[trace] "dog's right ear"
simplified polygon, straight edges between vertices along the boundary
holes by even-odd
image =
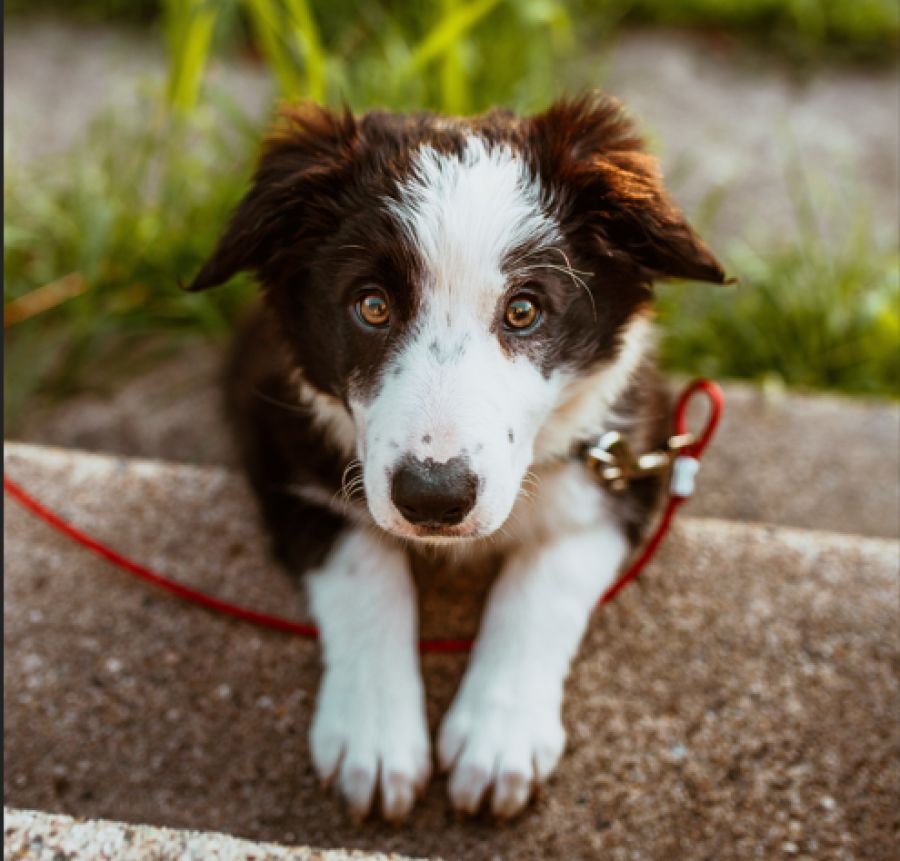
[[[235,210],[213,254],[186,289],[195,292],[223,284],[239,272],[247,270],[259,275],[280,249],[296,247],[303,234],[328,215],[323,209],[331,195],[323,194],[350,165],[359,138],[357,124],[347,107],[339,115],[310,102],[282,109],[273,131],[266,140],[250,189]]]

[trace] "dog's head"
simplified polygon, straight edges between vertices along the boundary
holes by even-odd
[[[197,291],[222,283],[241,270],[251,270],[260,281],[302,375],[303,384],[326,397],[352,427],[371,515],[381,527],[401,536],[434,541],[491,534],[506,520],[534,459],[563,453],[581,427],[584,399],[608,405],[619,395],[641,356],[653,280],[662,276],[723,282],[723,270],[665,195],[655,163],[614,100],[586,96],[525,119],[500,110],[472,120],[375,112],[356,118],[311,106],[289,109],[265,146],[251,189],[238,207],[215,252],[190,287]]]

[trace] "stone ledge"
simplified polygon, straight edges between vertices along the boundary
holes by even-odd
[[[389,853],[336,850],[322,850],[240,840],[221,833],[180,830],[102,820],[82,820],[63,815],[4,807],[4,861],[131,861],[262,861],[411,861],[407,857]]]
[[[230,834],[256,840],[467,859],[641,858],[889,858],[894,850],[900,737],[897,722],[897,541],[682,517],[643,581],[595,614],[567,687],[564,718],[570,743],[551,786],[523,817],[508,825],[456,818],[447,803],[445,779],[436,775],[407,825],[393,829],[373,820],[355,828],[313,775],[305,742],[320,669],[316,644],[225,619],[146,588],[53,531],[11,501],[5,508],[5,801],[16,807]],[[9,444],[5,450],[6,471],[51,507],[120,550],[181,580],[265,611],[302,616],[303,603],[291,579],[269,561],[252,501],[240,477],[216,467],[198,468]],[[469,634],[475,623],[484,584],[449,571],[422,585],[422,628],[428,636]],[[430,726],[435,727],[451,699],[466,660],[462,655],[428,655],[423,661]]]

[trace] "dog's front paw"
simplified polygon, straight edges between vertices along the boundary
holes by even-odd
[[[491,810],[498,817],[513,817],[525,807],[536,785],[546,780],[555,768],[565,746],[565,735],[560,716],[560,704],[555,696],[543,698],[500,696],[486,685],[481,691],[474,685],[461,691],[444,721],[439,734],[438,749],[441,768],[451,771],[449,792],[454,808],[467,813],[475,813],[491,787]]]
[[[352,817],[359,821],[370,811],[377,789],[380,795],[382,815],[389,821],[399,821],[406,817],[429,778],[431,769],[430,749],[421,684],[409,680],[392,684],[386,679],[345,671],[327,670],[323,678],[310,737],[312,761],[319,776],[327,785],[334,781],[347,802]]]

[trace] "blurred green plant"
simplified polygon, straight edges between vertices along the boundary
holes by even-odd
[[[858,61],[895,61],[900,43],[900,4],[894,0],[677,0],[628,0],[624,5],[623,23],[663,26],[693,27],[748,36],[761,47],[779,53],[796,62],[804,63],[825,58]]]
[[[210,50],[217,16],[216,7],[206,0],[165,0],[165,34],[169,55],[167,95],[168,102],[177,112],[186,113],[194,108]]]
[[[900,397],[900,256],[895,245],[879,241],[863,212],[848,224],[843,212],[832,212],[834,224],[822,224],[809,208],[799,206],[798,233],[787,243],[763,249],[744,242],[732,247],[727,256],[727,270],[738,274],[739,284],[722,287],[687,283],[670,285],[659,291],[658,310],[663,334],[662,359],[667,369],[719,378],[742,378],[810,389],[823,388],[852,393]]]
[[[307,98],[334,105],[347,99],[356,110],[383,104],[396,109],[432,108],[455,113],[480,111],[499,101],[521,108],[545,102],[561,87],[558,65],[574,46],[571,17],[564,0],[442,0],[438,3],[415,2],[404,4],[396,15],[393,4],[360,4],[337,14],[336,5],[295,0],[165,0],[165,28],[170,52],[168,97],[175,112],[187,115],[198,102],[205,68],[215,48],[213,32],[233,25],[236,10],[248,20],[256,47],[273,72],[281,96],[287,99]],[[320,27],[320,15],[328,26]]]
[[[224,131],[221,112],[208,107],[196,112],[190,123],[173,123],[158,110],[158,99],[135,111],[128,122],[113,114],[94,122],[84,140],[68,153],[33,163],[6,158],[4,195],[5,407],[7,427],[13,426],[28,398],[38,392],[60,396],[89,383],[114,383],[119,372],[135,372],[141,360],[151,360],[158,349],[173,349],[182,337],[224,334],[249,292],[246,280],[209,298],[184,294],[178,283],[193,272],[208,253],[225,216],[248,179],[256,137],[232,122]]]
[[[900,43],[900,5],[894,0],[677,0],[605,0],[564,0],[561,4],[581,31],[600,36],[622,26],[671,26],[704,30],[745,40],[800,64],[838,59],[894,63]],[[300,7],[315,8],[317,26],[327,43],[353,19],[374,21],[384,13],[405,32],[420,32],[425,19],[430,19],[432,6],[443,6],[443,0],[381,0],[380,8],[371,10],[357,0],[306,0]],[[8,0],[3,6],[7,14],[50,12],[95,21],[146,23],[167,13],[174,0]],[[217,17],[217,25],[224,24],[223,40],[232,44],[255,30],[247,15],[233,14],[237,0],[210,0],[208,5],[222,8]],[[545,3],[535,0],[529,4],[539,16]],[[179,0],[189,6],[194,0]]]

